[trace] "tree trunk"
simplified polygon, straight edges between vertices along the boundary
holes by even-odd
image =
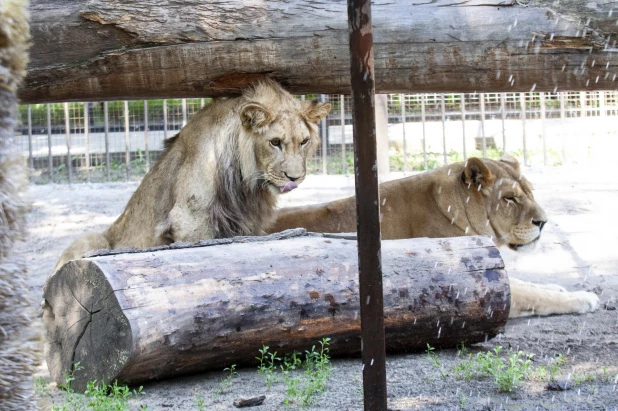
[[[201,242],[199,248],[170,249],[165,246],[139,253],[116,254],[71,261],[48,279],[44,292],[44,321],[47,335],[46,354],[51,376],[60,383],[65,372],[78,362],[84,369],[76,373],[73,388],[83,390],[88,380],[109,381],[121,379],[133,382],[237,365],[255,364],[259,349],[265,344],[280,353],[306,349],[323,337],[331,337],[331,353],[336,356],[358,355],[361,349],[356,241],[340,236],[303,235],[304,230],[288,230],[301,235],[281,241],[267,241],[270,237]],[[503,331],[509,310],[510,292],[502,259],[491,241],[483,237],[441,239],[408,239],[383,242],[385,324],[387,352],[399,353],[426,349],[426,344],[441,348],[454,347],[463,340],[471,343],[485,341]]]
[[[33,47],[27,82],[21,93],[22,100],[29,103],[61,101],[220,96],[233,94],[249,82],[261,76],[273,77],[296,93],[349,93],[349,58],[346,1],[286,0],[262,2],[204,2],[192,0],[165,1],[137,0],[92,0],[86,3],[61,0],[33,0],[31,4]],[[614,89],[617,70],[616,44],[618,0],[583,2],[579,0],[445,0],[423,1],[393,0],[372,5],[376,84],[377,93],[420,92],[500,92]]]

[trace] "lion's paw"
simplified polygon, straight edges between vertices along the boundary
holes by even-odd
[[[600,301],[599,297],[595,294],[591,292],[583,291],[579,291],[575,292],[572,292],[575,302],[576,308],[578,313],[584,313],[593,312],[599,309],[600,305]]]

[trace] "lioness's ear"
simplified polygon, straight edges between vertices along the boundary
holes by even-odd
[[[268,126],[274,121],[274,116],[270,110],[258,103],[250,102],[241,107],[240,114],[242,124],[247,129],[257,133],[261,133],[265,131]]]
[[[504,155],[498,160],[501,162],[505,163],[511,167],[513,168],[516,173],[520,173],[520,165],[518,161],[515,157],[508,155]]]
[[[489,186],[494,183],[495,177],[485,163],[481,159],[474,157],[470,157],[466,162],[462,177],[463,181],[468,184],[472,184],[480,188]]]
[[[330,112],[331,108],[331,103],[320,103],[317,101],[302,101],[302,107],[303,117],[308,121],[317,124]]]

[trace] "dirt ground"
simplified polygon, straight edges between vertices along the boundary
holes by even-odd
[[[557,283],[571,290],[590,290],[599,294],[604,308],[593,314],[527,318],[508,321],[504,334],[486,343],[470,347],[472,353],[493,349],[496,344],[535,354],[533,363],[536,368],[561,353],[567,362],[558,372],[558,381],[570,381],[565,391],[546,391],[547,381],[537,378],[526,380],[520,388],[510,393],[499,393],[494,383],[488,378],[466,381],[453,372],[453,367],[463,361],[455,349],[437,352],[437,360],[432,360],[426,353],[388,356],[387,367],[389,410],[491,409],[532,410],[618,409],[618,312],[615,307],[618,294],[618,223],[615,217],[618,201],[618,187],[611,169],[558,167],[526,170],[526,175],[535,185],[535,196],[550,217],[540,244],[535,253],[523,254],[502,250],[509,276],[542,283]],[[30,265],[30,289],[38,302],[45,279],[51,272],[61,251],[79,234],[86,231],[101,231],[120,213],[137,184],[117,184],[32,186],[29,193],[32,203],[29,239],[20,247]],[[286,385],[280,380],[269,388],[254,368],[240,369],[229,387],[220,390],[224,372],[213,372],[144,384],[144,396],[135,405],[147,404],[149,410],[198,410],[196,398],[204,397],[204,410],[234,410],[233,399],[264,395],[266,399],[260,410],[285,410]],[[310,410],[362,410],[361,363],[359,358],[333,360],[333,368],[327,390]],[[293,205],[327,201],[351,194],[353,190],[353,178],[340,176],[311,176],[298,189],[282,198],[280,205]],[[36,374],[49,379],[44,363]]]

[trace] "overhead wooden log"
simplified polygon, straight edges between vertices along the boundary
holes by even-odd
[[[360,354],[360,323],[359,302],[356,241],[335,236],[301,235],[281,241],[268,241],[269,237],[201,242],[199,248],[162,249],[120,254],[115,249],[110,255],[70,261],[47,280],[44,292],[44,322],[46,330],[46,358],[51,375],[58,382],[63,381],[63,374],[78,362],[84,368],[76,372],[73,388],[83,390],[89,380],[110,382],[117,378],[134,382],[211,369],[221,369],[232,364],[253,364],[263,343],[280,352],[306,349],[323,337],[331,337],[331,354],[339,356]],[[510,291],[502,259],[491,241],[483,236],[445,239],[407,239],[382,242],[386,343],[388,352],[403,352],[426,349],[427,343],[435,347],[452,347],[464,340],[471,343],[488,340],[502,331],[509,311]]]
[[[234,1],[206,2],[191,0],[92,0],[86,3],[60,0],[31,0],[33,46],[28,77],[19,97],[26,103],[61,101],[222,96],[236,93],[249,82],[263,75],[274,78],[296,93],[349,93],[350,84],[346,1],[286,0],[259,2]],[[444,0],[422,1],[395,0],[372,4],[375,53],[376,92],[495,92],[615,89],[618,60],[616,44],[618,1],[586,2],[579,0]]]

